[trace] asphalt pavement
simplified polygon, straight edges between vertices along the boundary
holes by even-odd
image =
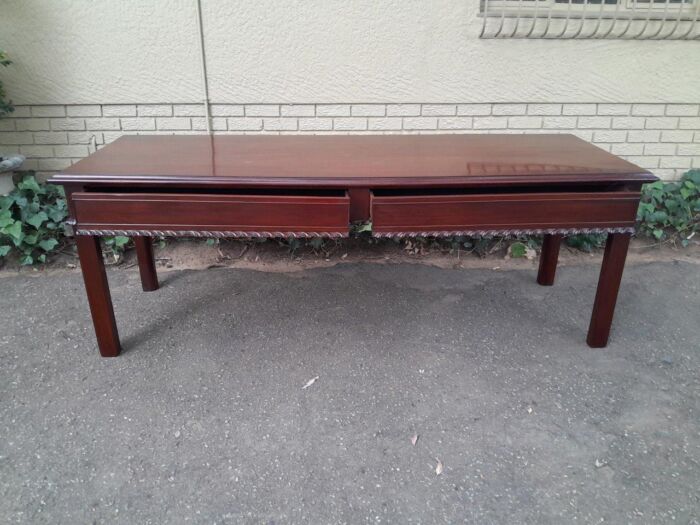
[[[136,269],[108,272],[124,351],[118,359],[99,358],[79,272],[1,276],[0,285],[0,523],[538,523],[699,523],[700,503],[700,265],[670,261],[627,266],[609,347],[593,350],[584,343],[599,267],[595,264],[560,268],[555,287],[538,287],[533,270],[443,269],[417,264],[347,264],[286,274],[231,269],[161,272],[162,289],[143,294]]]

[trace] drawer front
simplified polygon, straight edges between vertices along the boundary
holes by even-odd
[[[491,230],[600,229],[630,227],[634,226],[640,194],[628,192],[609,192],[605,193],[572,193],[437,195],[415,196],[372,196],[371,208],[373,231],[377,233],[481,231]]]
[[[262,195],[245,195],[102,193],[81,192],[70,195],[78,234],[88,234],[103,231],[124,231],[126,235],[146,235],[150,232],[162,235],[263,236],[273,237],[293,235],[304,236],[318,235],[333,236],[346,236],[349,231],[349,200],[347,195],[337,197]]]

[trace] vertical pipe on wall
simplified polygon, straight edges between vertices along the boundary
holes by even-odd
[[[201,0],[195,0],[196,4],[196,8],[199,46],[200,52],[200,62],[202,77],[202,83],[204,98],[206,129],[207,133],[211,135],[211,120],[207,72],[206,65],[206,58],[204,38],[201,9]]]

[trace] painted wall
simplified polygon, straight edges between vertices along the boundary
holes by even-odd
[[[484,40],[477,39],[480,23],[477,0],[202,0],[212,102],[222,103],[489,102],[632,102],[695,103],[700,101],[700,47],[696,42]],[[17,104],[195,103],[202,100],[194,0],[0,0],[0,44],[17,62],[1,76]]]

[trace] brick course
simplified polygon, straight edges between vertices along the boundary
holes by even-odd
[[[665,179],[676,179],[689,168],[700,168],[700,104],[619,104],[601,103],[571,104],[563,103],[546,103],[376,104],[215,104],[211,105],[212,129],[218,133],[304,134],[331,133],[413,134],[418,133],[572,133],[645,168]],[[38,170],[43,176],[65,168],[91,152],[125,134],[153,133],[168,134],[200,134],[206,131],[204,108],[199,104],[94,104],[74,105],[19,106],[14,113],[0,120],[0,151],[7,153],[20,152],[27,156],[25,168]]]

